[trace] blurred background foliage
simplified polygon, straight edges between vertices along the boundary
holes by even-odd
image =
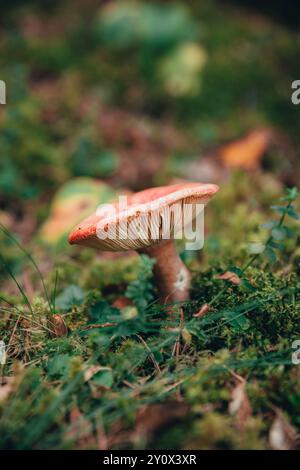
[[[210,0],[203,2],[148,2],[134,1],[106,2],[77,0],[60,2],[10,2],[1,18],[0,66],[1,78],[7,82],[8,106],[1,108],[0,149],[1,153],[0,192],[6,204],[49,195],[71,176],[111,177],[117,173],[122,161],[120,154],[120,138],[115,108],[126,110],[128,119],[136,118],[142,133],[159,133],[154,124],[171,121],[190,143],[189,149],[183,151],[199,155],[204,146],[236,138],[255,126],[279,126],[294,142],[299,143],[299,111],[291,102],[291,82],[300,76],[299,54],[300,44],[299,34],[285,25],[260,17],[257,10],[242,10],[247,2],[235,2],[235,6]],[[171,136],[160,136],[167,148],[157,150],[160,159],[164,160],[177,150]],[[121,145],[123,153],[140,143],[132,141],[143,137],[126,135]],[[137,166],[141,166],[144,156],[142,151],[134,157]],[[152,173],[140,186],[146,185],[154,179]],[[123,179],[115,177],[114,182],[122,186]]]

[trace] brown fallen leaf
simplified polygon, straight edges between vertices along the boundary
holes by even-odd
[[[15,362],[13,368],[13,375],[11,376],[7,376],[3,377],[0,381],[0,403],[4,402],[8,397],[16,391],[19,385],[23,378],[24,374],[24,368],[20,362]]]
[[[12,377],[3,377],[2,381],[2,385],[0,382],[0,403],[6,400],[7,397],[13,392],[14,388],[13,384],[14,382],[14,378]]]
[[[86,369],[84,373],[84,381],[86,382],[90,380],[93,376],[101,370],[104,368],[99,365],[92,365],[92,366]]]
[[[213,181],[218,184],[229,179],[232,170],[239,169],[248,172],[256,172],[264,167],[265,163],[273,168],[272,173],[277,173],[279,181],[283,182],[285,185],[292,186],[297,184],[299,180],[299,173],[297,164],[298,152],[293,142],[284,134],[275,128],[257,128],[238,139],[208,148],[202,148],[194,160],[185,163],[181,171],[182,175],[191,180],[200,180],[204,182],[209,182]]]
[[[52,331],[54,336],[59,337],[67,336],[68,332],[68,329],[61,315],[57,314],[53,314],[55,315],[52,315],[48,322],[48,326],[51,331]]]
[[[240,139],[229,143],[220,148],[218,152],[218,155],[221,161],[226,167],[233,168],[241,168],[247,170],[257,169],[259,166],[262,158],[271,143],[273,139],[273,130],[266,128],[253,130]]]
[[[190,409],[189,406],[181,402],[175,401],[168,401],[166,402],[146,405],[139,409],[136,416],[135,426],[132,428],[126,428],[122,419],[113,424],[107,437],[108,448],[116,447],[128,443],[132,443],[142,439],[150,439],[157,434],[163,429],[175,423],[186,416]]]
[[[0,222],[3,226],[9,230],[11,230],[13,226],[14,222],[13,216],[7,212],[0,210]]]
[[[92,380],[91,380],[98,372],[103,371],[107,371],[111,372],[112,369],[110,367],[97,365],[93,365],[89,367],[84,371],[84,381],[89,383],[88,384],[91,392],[92,397],[96,399],[98,399],[102,396],[103,392],[107,391],[110,387],[105,385],[99,385]]]
[[[188,412],[189,408],[186,404],[178,402],[167,402],[165,403],[159,403],[155,404],[147,405],[143,407],[138,411],[136,421],[136,427],[135,431],[138,435],[142,435],[147,436],[151,435],[159,429],[170,424],[170,423],[186,416]]]
[[[231,283],[235,285],[239,285],[241,283],[241,279],[234,273],[230,271],[226,271],[225,273],[215,276],[215,279],[226,280],[230,281]]]
[[[236,416],[236,424],[239,431],[242,432],[244,431],[246,422],[252,415],[252,410],[245,388],[246,382],[243,378],[241,382],[240,380],[233,389],[231,393],[231,400],[229,404],[228,410],[230,415]]]
[[[96,439],[93,433],[93,428],[91,423],[82,413],[78,407],[76,407],[71,410],[70,415],[70,426],[64,435],[64,441],[71,441],[75,443],[77,448],[82,449],[96,448]]]
[[[210,306],[209,304],[205,303],[200,309],[199,311],[192,315],[194,316],[192,317],[201,318],[206,315],[209,311],[211,307]]]
[[[84,374],[84,378],[85,382],[88,381],[95,375],[100,371],[109,371],[113,370],[109,367],[107,366],[93,365],[91,366],[85,370]]]
[[[282,412],[282,411],[276,408],[275,411],[276,415],[269,432],[269,445],[272,450],[290,450],[294,448],[299,440],[299,436],[296,431],[294,427],[289,423],[287,419]]]

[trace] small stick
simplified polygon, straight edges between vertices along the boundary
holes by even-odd
[[[150,354],[150,357],[153,363],[155,368],[158,373],[161,373],[161,371],[160,367],[153,354],[151,350],[147,344],[144,340],[140,335],[137,335],[137,336],[145,347]]]

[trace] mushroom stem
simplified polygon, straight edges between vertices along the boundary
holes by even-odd
[[[173,240],[167,240],[142,250],[141,251],[151,257],[157,259],[154,268],[155,281],[159,292],[160,299],[162,303],[168,303],[187,300],[189,297],[189,291],[191,278],[191,274],[178,255]]]

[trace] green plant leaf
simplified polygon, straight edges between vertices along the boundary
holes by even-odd
[[[70,367],[70,362],[71,358],[72,357],[67,354],[58,354],[49,360],[47,366],[47,371],[49,376],[53,379],[57,379],[66,378],[68,375]]]
[[[251,243],[248,248],[249,253],[252,254],[260,254],[264,252],[266,247],[265,244],[261,243]]]
[[[283,240],[285,238],[286,234],[286,230],[282,227],[276,227],[272,229],[271,233],[274,240]]]
[[[228,322],[233,329],[238,330],[244,330],[248,328],[249,324],[249,322],[245,315],[238,312],[231,311],[227,311],[224,313],[224,317],[228,320]]]
[[[55,303],[56,307],[66,311],[70,309],[75,306],[81,305],[84,299],[84,294],[81,288],[75,285],[70,285],[56,298],[56,302]]]
[[[128,286],[125,294],[128,298],[132,299],[139,312],[142,313],[143,311],[153,299],[153,295],[152,274],[153,267],[156,261],[152,259],[145,255],[141,255],[139,262],[139,267],[137,279]]]
[[[248,290],[252,292],[255,292],[257,290],[256,287],[253,286],[247,279],[243,278],[241,281],[242,285]]]
[[[114,317],[120,318],[120,313],[118,309],[114,307],[111,306],[107,301],[103,300],[99,300],[96,304],[92,305],[89,309],[89,323],[99,323],[113,320],[117,319]]]
[[[111,388],[113,384],[113,374],[111,369],[107,368],[106,368],[102,370],[101,370],[94,375],[92,379],[92,381],[95,385],[100,386],[107,388]]]
[[[265,252],[268,259],[270,263],[275,263],[277,259],[276,253],[274,251],[271,247],[271,246],[268,245],[266,248]]]

